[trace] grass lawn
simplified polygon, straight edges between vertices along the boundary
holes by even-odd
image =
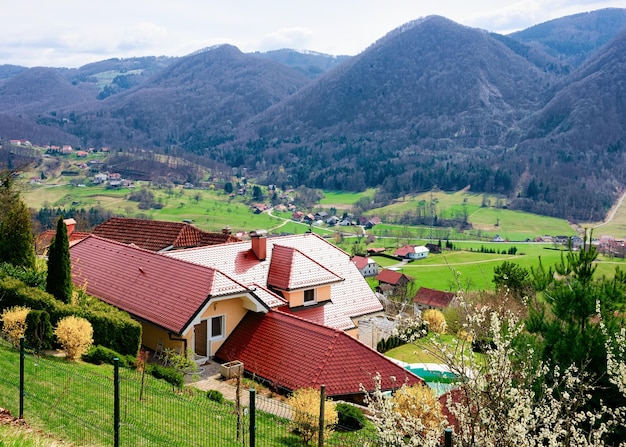
[[[24,418],[29,425],[53,436],[81,445],[113,445],[113,371],[110,365],[94,365],[83,363],[70,363],[63,359],[48,357],[37,358],[27,354],[25,361],[25,403]],[[240,446],[242,441],[237,441],[237,416],[232,402],[218,403],[206,398],[205,393],[193,388],[186,387],[180,391],[163,381],[146,375],[143,399],[139,399],[142,382],[140,373],[120,367],[120,396],[121,416],[120,435],[121,445],[193,445]],[[19,389],[19,352],[1,341],[0,346],[0,407],[8,408],[13,415],[18,415]],[[289,420],[257,410],[256,418],[257,445],[300,445],[298,436],[290,429]],[[372,437],[372,426],[361,431],[349,433],[334,433],[327,445],[362,445],[365,439],[357,440],[361,435],[366,439]],[[249,423],[247,413],[243,420],[243,436],[247,437]]]
[[[441,358],[433,353],[432,345],[433,337],[437,337],[440,342],[453,349],[457,346],[458,341],[453,335],[447,334],[429,334],[428,336],[410,343],[399,346],[384,353],[385,356],[411,364],[416,363],[442,363]],[[465,352],[470,353],[469,349]]]

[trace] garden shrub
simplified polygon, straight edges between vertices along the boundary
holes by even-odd
[[[208,390],[207,391],[207,398],[210,400],[221,404],[225,400],[223,395],[220,391],[211,389],[210,389]]]
[[[455,306],[449,306],[442,311],[444,316],[446,324],[446,329],[448,333],[455,335],[462,329],[461,319],[459,313],[459,308]]]
[[[60,320],[54,333],[66,354],[68,360],[74,360],[80,357],[90,347],[93,342],[93,329],[89,321],[83,318],[71,315]]]
[[[347,430],[358,430],[364,427],[366,422],[366,418],[361,409],[353,405],[345,403],[338,403],[335,408],[338,416],[338,427]]]
[[[434,309],[428,309],[422,312],[422,317],[423,321],[428,322],[429,330],[434,333],[445,333],[446,329],[446,320],[442,312],[438,310]]]
[[[442,412],[442,408],[434,392],[428,385],[419,385],[409,386],[403,385],[392,397],[395,412],[399,413],[404,418],[409,419],[413,418],[419,420],[423,427],[424,433],[419,433],[423,437],[427,431],[440,431],[444,425],[445,417]]]
[[[113,365],[115,357],[119,359],[119,365],[123,367],[132,368],[135,366],[135,361],[136,359],[129,355],[123,355],[109,348],[99,345],[92,345],[87,352],[82,355],[82,359],[87,362],[94,364],[109,364]]]
[[[13,277],[32,287],[44,288],[46,281],[46,272],[35,268],[27,268],[14,265],[6,262],[0,264],[0,275]]]
[[[28,346],[37,350],[50,349],[52,348],[53,336],[53,330],[49,314],[43,310],[30,310],[26,318],[26,322],[25,341]]]
[[[149,371],[152,376],[158,379],[162,379],[166,381],[175,387],[182,388],[184,384],[184,377],[183,373],[175,369],[170,367],[166,367],[158,365],[153,365]]]
[[[304,443],[307,444],[318,436],[319,429],[320,409],[320,400],[321,396],[318,390],[311,388],[303,388],[297,390],[289,397],[288,402],[292,409],[293,413],[292,425],[294,429],[299,435]],[[324,404],[324,438],[328,438],[334,432],[334,427],[337,423],[338,417],[334,402],[330,400],[326,400]]]
[[[0,293],[4,296],[0,304],[0,309],[19,305],[38,310],[45,310],[49,315],[52,326],[56,324],[63,318],[70,315],[74,315],[85,318],[91,323],[94,332],[93,336],[95,344],[105,346],[124,355],[136,356],[141,342],[141,325],[130,318],[128,314],[91,296],[83,306],[66,304],[56,299],[51,295],[40,289],[27,286],[16,278],[8,277],[0,277]]]
[[[20,343],[20,339],[24,336],[26,329],[26,318],[30,310],[29,308],[22,306],[15,306],[4,310],[1,316],[2,323],[2,331],[8,338],[12,342],[14,346],[19,347]]]

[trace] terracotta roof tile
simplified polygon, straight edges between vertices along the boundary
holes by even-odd
[[[268,286],[272,286],[281,290],[289,290],[307,288],[341,281],[344,280],[295,248],[274,244],[267,281]]]
[[[215,269],[194,264],[92,235],[70,248],[73,282],[80,286],[85,285],[88,293],[135,316],[153,323],[177,334],[182,334],[194,317],[212,297],[234,294],[245,294],[249,289]]]
[[[448,306],[452,302],[455,297],[455,293],[442,291],[431,289],[424,287],[420,287],[417,292],[413,300],[416,303],[424,305],[429,307],[444,308]]]
[[[404,276],[408,281],[409,277],[400,272],[392,270],[387,269],[383,269],[376,277],[379,282],[383,282],[388,284],[397,285]]]
[[[374,386],[373,378],[377,372],[381,375],[381,385],[384,390],[397,389],[406,381],[410,384],[423,383],[421,379],[374,350],[342,331],[319,325],[279,311],[271,311],[266,314],[249,312],[216,353],[216,357],[223,361],[239,360],[243,362],[245,370],[272,383],[279,384],[288,390],[294,390],[305,387],[319,388],[322,384],[326,386],[326,395],[335,396],[357,394],[361,392],[360,387],[361,383],[367,390],[373,390]]]
[[[173,248],[181,248],[216,244],[239,241],[239,239],[229,234],[206,232],[186,223],[114,217],[96,227],[93,232],[94,235],[127,244],[133,244],[138,247],[153,251],[160,251]]]
[[[275,245],[294,248],[345,281],[331,284],[331,302],[325,304],[322,311],[315,309],[303,309],[298,315],[309,315],[312,321],[342,330],[352,329],[356,326],[351,319],[357,317],[382,311],[382,306],[376,296],[351,260],[349,255],[314,233],[268,238],[266,261],[259,261],[251,250],[251,241],[187,249],[167,252],[166,255],[218,269],[246,286],[257,284],[269,289],[268,278]]]

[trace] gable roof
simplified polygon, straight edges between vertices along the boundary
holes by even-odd
[[[189,328],[194,319],[212,299],[233,295],[237,296],[244,295],[259,310],[266,310],[267,306],[245,286],[239,283],[218,270],[172,258],[153,252],[91,235],[70,248],[70,255],[72,266],[72,281],[79,286],[85,285],[88,293],[133,315],[177,334],[184,334]]]
[[[276,253],[280,253],[285,248],[293,248],[310,259],[344,281],[332,283],[330,301],[319,307],[312,306],[298,311],[297,315],[337,329],[346,330],[355,328],[354,318],[382,311],[382,306],[376,296],[351,260],[349,255],[314,233],[266,238],[266,261],[259,261],[252,250],[252,242],[249,241],[172,251],[163,254],[218,269],[242,284],[249,286],[257,284],[269,289],[268,278],[276,246],[281,246]],[[275,264],[274,268],[281,269],[280,264]]]
[[[364,257],[356,255],[352,257],[352,261],[356,266],[359,270],[360,270],[366,267],[369,263],[369,258]]]
[[[37,255],[44,255],[47,251],[56,235],[56,230],[46,230],[38,236],[35,241],[35,250]],[[70,247],[79,241],[91,235],[90,233],[73,231],[68,235],[68,239]]]
[[[381,389],[386,390],[397,389],[406,381],[410,384],[424,383],[421,379],[384,356],[360,342],[343,331],[327,327],[278,311],[272,310],[266,314],[248,313],[215,354],[222,361],[241,360],[245,370],[272,383],[280,385],[290,391],[306,387],[320,388],[322,384],[326,386],[327,396],[351,395],[361,393],[361,383],[369,392],[374,389],[374,377],[378,372],[381,377]]]
[[[307,288],[342,281],[343,279],[332,272],[295,248],[274,244],[273,249],[273,254],[270,264],[267,281],[268,286],[274,287],[281,290],[290,290]]]
[[[207,232],[187,223],[177,222],[158,221],[143,219],[114,217],[95,227],[93,234],[97,236],[127,244],[132,244],[150,251],[160,251],[168,249],[220,244],[239,241],[239,239],[227,233],[213,233]]]
[[[407,281],[411,280],[408,276],[394,270],[384,269],[374,278],[380,282],[381,282],[393,285],[398,285],[401,281],[403,277]]]
[[[455,297],[455,293],[436,290],[424,287],[420,287],[417,292],[413,300],[415,303],[424,305],[430,307],[444,308],[448,306],[452,301]]]

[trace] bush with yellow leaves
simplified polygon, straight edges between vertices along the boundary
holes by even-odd
[[[412,386],[403,386],[392,396],[394,410],[401,415],[403,420],[412,419],[419,420],[422,428],[421,436],[423,437],[428,433],[441,434],[445,428],[446,420],[442,412],[441,406],[433,390],[428,385],[416,385]]]
[[[0,318],[2,321],[2,331],[15,346],[18,347],[20,338],[24,336],[26,329],[26,318],[31,309],[21,306],[14,306],[3,311]]]
[[[292,424],[304,443],[308,444],[311,440],[315,439],[319,436],[320,416],[320,402],[321,396],[318,390],[311,388],[304,388],[296,390],[288,400],[293,412]],[[338,416],[334,402],[327,400],[324,403],[324,437],[327,438],[333,433],[334,427],[338,421]]]
[[[445,333],[446,329],[446,320],[442,312],[438,310],[434,309],[428,309],[422,312],[422,317],[423,321],[428,322],[429,326],[429,331],[436,333]]]
[[[54,333],[66,354],[68,360],[74,360],[78,358],[87,351],[93,342],[93,329],[90,323],[84,318],[73,316],[69,316],[60,320]]]

